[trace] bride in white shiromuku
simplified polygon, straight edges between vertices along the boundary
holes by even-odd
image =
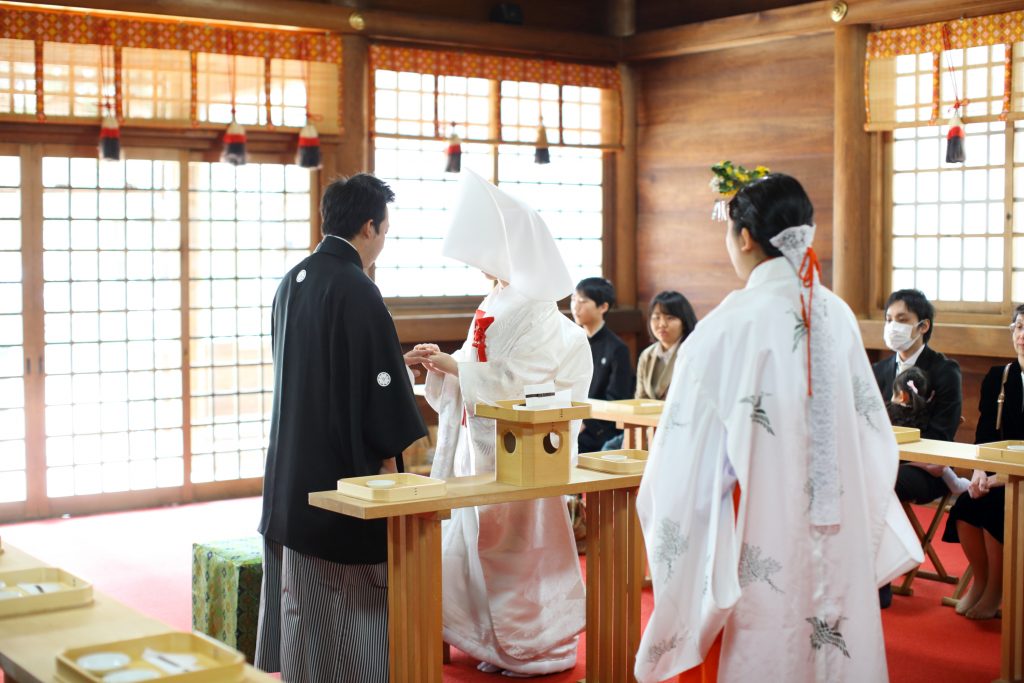
[[[730,201],[725,240],[730,260],[746,287],[732,293],[698,325],[679,350],[669,393],[639,492],[638,505],[653,580],[654,609],[637,654],[635,673],[641,683],[659,682],[701,664],[717,636],[722,636],[720,661],[706,663],[718,681],[881,682],[888,678],[877,588],[922,561],[922,550],[894,493],[898,449],[863,346],[856,319],[846,304],[820,284],[813,249],[813,207],[800,184],[789,176],[773,173],[742,188]],[[734,508],[733,491],[738,484],[741,497]]]
[[[548,229],[535,211],[471,172],[464,169],[461,192],[442,253],[483,271],[498,282],[480,305],[463,347],[450,356],[427,344],[420,346],[428,372],[425,397],[440,417],[432,477],[467,476],[495,471],[495,421],[475,416],[475,404],[524,397],[524,385],[553,382],[558,390],[570,389],[574,401],[586,400],[593,368],[586,334],[557,310],[556,302],[572,293],[573,283]],[[454,510],[442,529],[444,641],[480,660],[480,670],[525,676],[552,673],[575,667],[578,634],[585,626],[585,591],[566,504],[561,497]],[[573,421],[571,432],[572,456],[575,465],[579,421]]]

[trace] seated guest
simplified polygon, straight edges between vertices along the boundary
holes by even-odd
[[[929,380],[931,391],[925,399],[929,406],[927,422],[921,430],[922,438],[952,441],[959,426],[962,406],[961,375],[958,363],[931,349],[927,344],[933,330],[934,308],[922,292],[908,289],[896,291],[890,295],[886,307],[886,321],[883,335],[886,346],[896,353],[872,365],[876,381],[883,397],[892,396],[894,378],[908,368],[915,367],[923,371]],[[941,477],[943,467],[902,463],[897,474],[896,491],[900,500],[925,504],[945,494],[948,489]]]
[[[931,388],[926,400],[929,407],[928,418],[921,431],[922,438],[952,441],[959,425],[962,405],[961,372],[958,363],[931,349],[927,344],[932,332],[935,313],[934,307],[921,291],[910,289],[903,289],[892,293],[887,301],[883,337],[885,345],[896,353],[892,356],[873,364],[873,371],[882,397],[892,396],[895,377],[912,366],[925,372]],[[899,500],[925,504],[942,496],[949,490],[942,477],[944,467],[937,465],[903,462],[899,466],[895,488]],[[879,589],[880,604],[884,609],[891,604],[892,595],[890,586],[886,585]]]
[[[943,540],[949,542],[959,541],[972,568],[974,578],[968,593],[957,603],[956,612],[972,619],[987,619],[997,616],[1002,596],[1002,572],[1005,487],[995,476],[980,470],[975,470],[968,492],[959,497],[949,514]],[[1018,358],[1009,364],[992,367],[982,382],[975,444],[1011,439],[1024,439],[1024,384],[1021,379],[1024,362],[1024,304],[1015,309],[1012,326],[1012,344]]]
[[[599,277],[590,277],[579,281],[572,296],[571,307],[573,318],[587,333],[592,354],[594,369],[588,394],[589,398],[611,401],[629,398],[634,391],[634,376],[628,347],[614,332],[605,325],[604,316],[615,303],[615,288],[609,280]],[[605,442],[622,433],[612,421],[585,419],[578,440],[580,453],[598,451]]]
[[[673,373],[676,356],[679,346],[694,329],[697,323],[697,318],[689,301],[679,292],[667,290],[659,293],[651,301],[649,308],[649,324],[651,335],[656,341],[642,352],[638,362],[635,398],[643,398],[665,400]]]
[[[919,368],[911,367],[898,374],[893,383],[892,397],[886,406],[890,422],[895,426],[922,429],[926,427],[930,418],[927,398],[931,393],[927,377]],[[970,481],[957,475],[951,467],[945,466],[942,470],[941,476],[949,491],[958,496],[968,490]],[[914,466],[925,467],[920,463],[907,463]]]
[[[676,356],[680,345],[693,331],[697,323],[697,318],[689,301],[680,292],[665,290],[654,296],[649,304],[649,330],[654,342],[641,352],[638,363],[635,398],[665,400],[674,370]],[[603,450],[621,449],[623,439],[621,434],[605,443]]]

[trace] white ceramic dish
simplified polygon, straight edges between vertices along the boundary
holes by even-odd
[[[123,667],[130,663],[131,659],[127,654],[116,652],[98,652],[82,656],[75,662],[78,666],[92,672],[96,672],[100,673],[113,671]]]

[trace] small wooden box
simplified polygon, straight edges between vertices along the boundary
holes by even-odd
[[[537,409],[515,408],[526,404],[524,400],[499,401],[498,405],[476,404],[476,416],[496,419],[496,481],[519,486],[538,486],[569,483],[571,476],[571,454],[572,450],[570,420],[589,418],[592,407],[587,403],[573,402],[571,407]]]
[[[58,655],[56,661],[58,678],[69,683],[100,683],[114,671],[94,672],[79,666],[78,660],[85,655],[100,653],[121,653],[131,658],[130,662],[116,671],[138,669],[157,672],[160,676],[156,680],[172,683],[230,683],[244,679],[244,655],[202,634],[178,632],[170,632],[146,637],[117,641],[70,649]],[[142,657],[147,648],[163,654],[187,654],[195,657],[200,670],[177,673],[170,673]]]
[[[622,400],[604,402],[601,406],[610,411],[621,412],[634,415],[644,415],[659,414],[663,411],[664,405],[664,401],[655,399],[626,399]]]
[[[0,599],[0,617],[6,617],[71,608],[91,604],[93,600],[93,590],[91,584],[58,568],[48,567],[38,567],[16,571],[0,572],[0,579],[5,585],[0,591],[8,591],[20,593],[20,597],[11,597]],[[32,584],[55,583],[60,585],[60,589],[53,592],[37,594],[30,594],[17,587],[21,583]]]
[[[897,443],[900,444],[919,441],[921,438],[920,433],[920,429],[907,427],[893,426],[892,429]]]
[[[1018,440],[1008,440],[977,445],[977,454],[979,458],[990,460],[998,460],[1020,464],[1024,464],[1024,441]]]
[[[418,499],[442,497],[446,494],[446,481],[412,473],[392,473],[342,479],[337,481],[337,489],[340,493],[357,498],[377,502],[394,502]],[[392,480],[397,483],[392,488],[372,488],[366,484],[372,480]]]
[[[598,471],[615,474],[638,474],[644,471],[648,457],[648,450],[623,449],[580,454],[578,467]],[[625,456],[625,460],[606,459],[610,456]]]

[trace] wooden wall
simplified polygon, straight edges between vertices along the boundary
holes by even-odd
[[[703,316],[729,292],[743,284],[734,275],[724,248],[724,226],[709,219],[715,196],[709,188],[711,165],[726,158],[746,166],[762,164],[797,177],[805,186],[815,207],[818,230],[815,247],[822,261],[825,283],[831,283],[833,144],[833,37],[826,35],[765,43],[757,46],[703,53],[638,65],[638,294],[642,303],[662,289],[678,289],[691,300],[699,316]]]

